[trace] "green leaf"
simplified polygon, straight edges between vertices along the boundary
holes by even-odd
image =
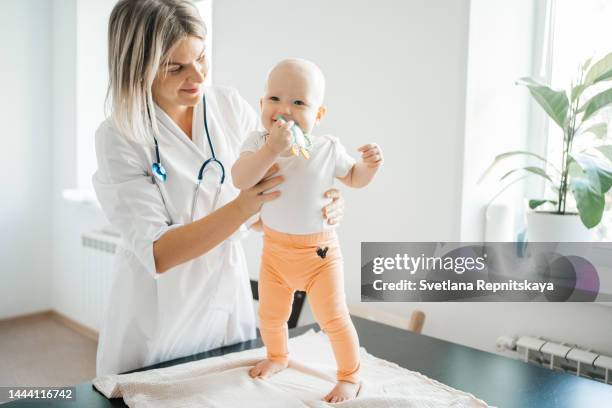
[[[499,162],[503,160],[512,156],[518,155],[522,155],[531,156],[536,158],[546,163],[549,163],[545,158],[537,154],[527,151],[509,151],[511,152],[506,152],[498,155],[494,158],[493,162],[483,173],[478,182],[479,184],[484,179]]]
[[[527,86],[531,94],[538,103],[553,120],[562,128],[564,128],[569,104],[568,98],[564,91],[557,91],[553,90],[547,86],[540,84],[529,78],[521,78],[516,84]]]
[[[501,181],[510,175],[517,171],[524,170],[543,177],[547,179],[552,182],[552,180],[550,176],[546,174],[546,172],[542,169],[538,167],[530,166],[526,166],[528,167],[525,167],[514,169],[510,171],[500,178],[500,182]]]
[[[570,155],[586,174],[586,179],[588,179],[592,189],[603,195],[612,187],[612,164],[603,154],[599,155],[598,153],[587,153],[582,152]]]
[[[589,133],[593,133],[597,138],[604,139],[607,135],[607,128],[608,130],[607,123],[602,122],[591,126],[583,131],[580,132],[580,134]]]
[[[611,163],[612,161],[612,145],[601,145],[603,146],[599,146],[595,149],[597,150],[603,154]]]
[[[609,79],[612,75],[612,53],[609,53],[600,60],[593,64],[587,73],[584,82],[587,86],[603,80]]]
[[[597,83],[598,82],[610,79],[612,78],[612,70],[608,71],[597,79]]]
[[[598,78],[596,82],[599,82],[611,79],[612,77],[612,70],[610,70],[603,74]]]
[[[588,101],[583,105],[584,111],[584,115],[581,121],[585,121],[596,112],[600,109],[612,103],[612,89],[608,89],[594,96]]]
[[[570,177],[584,177],[587,175],[586,174],[582,169],[574,160],[570,160],[568,168],[568,173]]]
[[[550,200],[536,199],[531,199],[533,200],[529,200],[529,208],[531,209],[535,209],[545,203],[551,203],[555,205],[557,204],[557,201]]]
[[[578,98],[587,87],[587,85],[581,84],[573,87],[571,91],[571,101],[573,102]]]
[[[605,199],[603,194],[597,191],[598,189],[594,188],[589,179],[577,177],[570,180],[570,187],[576,201],[581,220],[587,228],[592,228],[597,225],[601,221],[605,204]]]

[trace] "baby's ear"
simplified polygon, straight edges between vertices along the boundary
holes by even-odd
[[[316,118],[316,122],[319,123],[327,113],[327,109],[326,106],[323,105],[319,107]]]
[[[263,108],[263,98],[260,98],[259,102],[260,108],[261,111]]]

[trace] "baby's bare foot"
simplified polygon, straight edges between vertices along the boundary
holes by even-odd
[[[331,403],[336,403],[350,400],[355,398],[360,388],[361,384],[359,383],[352,383],[344,381],[338,381],[335,387],[324,397],[324,401]]]
[[[275,362],[267,359],[259,362],[252,368],[249,371],[249,375],[253,378],[259,378],[264,379],[288,367],[288,362],[283,363]]]

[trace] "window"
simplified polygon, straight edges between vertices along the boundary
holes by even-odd
[[[209,66],[209,70],[208,75],[205,81],[205,85],[212,85],[213,68],[212,59],[213,51],[212,47],[213,45],[212,36],[213,32],[212,23],[212,0],[194,0],[194,1],[205,24],[207,29],[207,35],[205,40],[206,46],[206,56],[208,59]]]
[[[572,81],[576,82],[579,74],[580,65],[592,57],[594,62],[612,51],[612,45],[609,40],[612,36],[612,3],[608,0],[548,0],[551,6],[552,20],[549,31],[551,41],[550,84],[553,89],[568,89]],[[547,157],[555,164],[561,162],[562,152],[562,132],[558,126],[551,122],[548,127]],[[597,232],[598,240],[612,241],[612,212],[606,211]],[[610,110],[604,109],[593,117],[593,123],[604,121],[609,123],[612,118]],[[579,150],[586,143],[592,142],[591,135],[585,135],[575,138],[574,147]],[[575,204],[572,196],[568,193],[568,207],[575,211]],[[595,86],[592,92],[586,97],[598,92]],[[549,195],[554,196],[553,191],[548,191]],[[606,199],[610,205],[609,193]]]

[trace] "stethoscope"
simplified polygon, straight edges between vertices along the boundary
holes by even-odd
[[[204,94],[203,97],[204,126],[212,157],[206,160],[200,167],[193,195],[191,210],[191,221],[193,222],[198,199],[198,191],[206,169],[209,164],[215,163],[219,165],[221,176],[214,198],[211,212],[215,210],[221,189],[225,179],[225,170],[223,165],[216,157],[213,147],[207,123],[206,103]],[[160,160],[160,155],[158,143],[154,136],[156,160],[151,166],[153,175],[162,183],[166,181],[167,177],[167,173]]]

